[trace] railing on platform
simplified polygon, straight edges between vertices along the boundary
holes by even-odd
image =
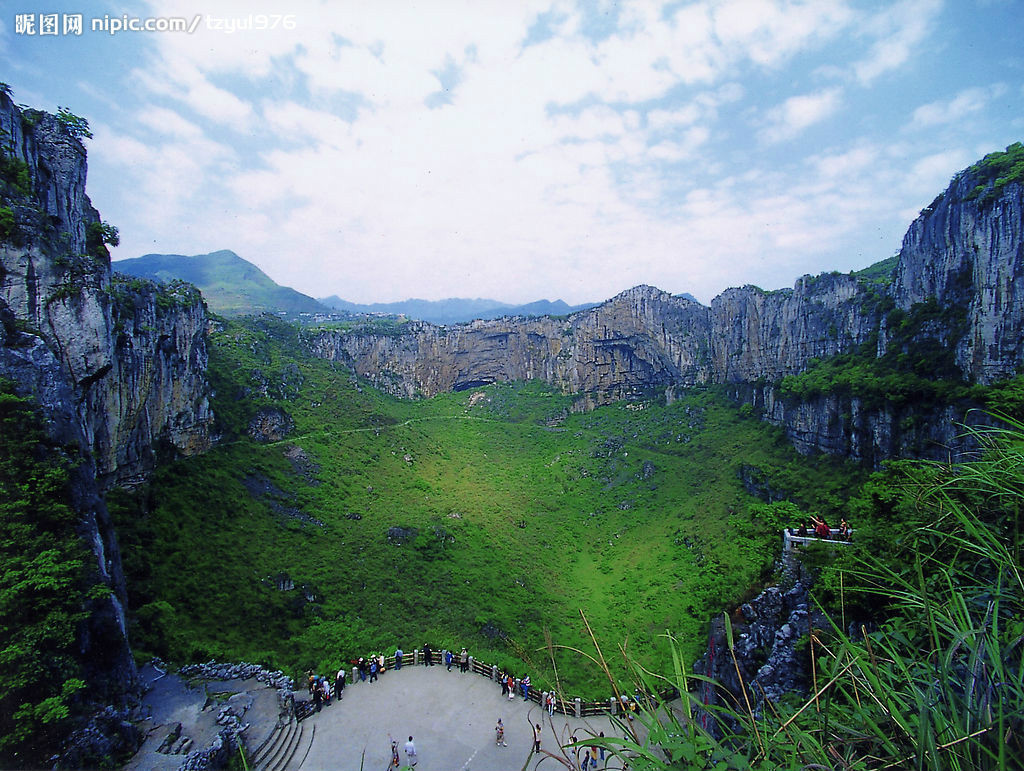
[[[580,698],[564,699],[555,696],[554,712],[567,716],[574,716],[578,718],[602,715],[615,715],[622,711],[628,715],[634,714],[641,704],[655,705],[655,699],[651,695],[635,693],[633,696],[623,695],[618,698],[613,696],[604,701],[585,701]],[[487,664],[469,656],[469,671],[498,683],[500,671],[497,665]],[[418,648],[408,652],[403,652],[402,668],[425,664],[423,651]],[[547,707],[546,701],[548,692],[531,686],[528,692],[528,699],[546,711]],[[435,665],[444,665],[444,651],[431,650],[430,660]],[[394,655],[384,656],[384,672],[394,670],[396,666],[396,659]],[[673,689],[668,689],[658,694],[659,698],[667,700],[674,698],[679,694]],[[357,666],[351,666],[351,684],[359,682],[359,671]],[[453,652],[453,669],[459,666],[458,655]],[[518,677],[516,680],[517,698],[522,698]]]
[[[795,551],[809,543],[825,543],[839,545],[850,545],[852,541],[839,538],[840,532],[839,528],[830,528],[830,537],[826,539],[817,536],[810,533],[806,536],[797,536],[795,528],[787,528],[783,530],[784,538],[784,549],[786,552]],[[851,538],[855,531],[849,529],[848,534]]]

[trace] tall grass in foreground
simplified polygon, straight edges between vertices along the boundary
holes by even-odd
[[[605,744],[630,769],[690,768],[695,769],[921,769],[948,770],[1024,768],[1024,584],[1022,580],[1020,510],[1024,497],[1024,425],[1009,420],[1006,428],[975,430],[985,450],[981,460],[945,469],[944,478],[920,501],[929,523],[911,532],[904,542],[904,561],[869,559],[846,577],[875,598],[885,620],[874,629],[851,635],[834,622],[831,629],[812,631],[814,690],[803,703],[766,705],[760,716],[746,706],[752,698],[739,698],[740,708],[716,707],[712,714],[724,736],[719,738],[703,728],[696,715],[703,706],[694,694],[697,677],[686,673],[678,654],[671,674],[655,674],[636,668],[639,687],[653,693],[672,685],[683,695],[680,702],[653,701],[639,711],[640,732],[621,720],[621,737]]]

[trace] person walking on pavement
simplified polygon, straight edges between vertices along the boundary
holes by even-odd
[[[541,728],[540,724],[535,724],[534,733],[533,752],[538,754],[541,750]]]
[[[495,742],[496,746],[508,746],[504,739],[504,726],[501,718],[498,718],[495,729],[496,735]]]
[[[415,767],[418,761],[418,757],[412,736],[409,736],[407,743],[405,745],[405,751],[407,758],[407,764],[411,766]]]
[[[469,661],[469,654],[464,646],[461,651],[460,658],[460,670],[464,673],[468,671]]]

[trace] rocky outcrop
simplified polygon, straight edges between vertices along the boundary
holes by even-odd
[[[12,382],[17,394],[34,398],[45,419],[50,440],[71,460],[70,501],[78,516],[77,533],[89,545],[95,560],[95,582],[106,591],[89,591],[83,599],[87,613],[74,644],[90,703],[123,706],[135,688],[136,672],[128,643],[123,610],[125,589],[117,543],[102,496],[106,485],[135,480],[151,469],[159,457],[197,452],[208,447],[211,418],[207,402],[205,308],[197,290],[183,286],[162,290],[152,283],[113,278],[105,243],[116,233],[102,223],[85,192],[86,154],[74,127],[52,115],[17,108],[6,94],[0,94],[0,128],[3,178],[0,182],[0,376]],[[94,744],[92,737],[107,722],[84,727],[84,746]]]
[[[797,281],[793,289],[768,292],[751,286],[727,290],[711,301],[711,341],[713,365],[709,381],[720,383],[752,382],[761,380],[776,381],[787,375],[802,372],[812,358],[822,359],[852,350],[869,340],[878,327],[881,317],[876,304],[869,302],[869,295],[864,285],[852,275],[823,274],[817,277],[805,276]]]
[[[344,362],[384,391],[403,397],[430,396],[499,381],[541,379],[566,393],[579,395],[578,407],[587,408],[614,400],[644,396],[659,387],[734,384],[736,396],[782,427],[802,452],[822,451],[876,463],[885,458],[910,454],[937,457],[960,447],[956,422],[964,422],[968,405],[891,405],[838,394],[801,399],[785,395],[777,386],[784,377],[804,372],[817,361],[852,351],[871,357],[916,353],[925,349],[951,352],[946,371],[923,373],[986,384],[1015,375],[1024,363],[1024,191],[1017,181],[978,197],[979,166],[956,176],[950,186],[909,228],[891,282],[835,273],[801,277],[792,289],[767,291],[751,286],[725,290],[708,306],[646,286],[634,287],[597,307],[562,318],[508,318],[450,326],[414,322],[381,330],[375,326],[321,332],[312,345],[317,356]]]
[[[9,207],[16,217],[13,231],[0,246],[0,298],[27,332],[32,332],[54,353],[73,392],[72,406],[86,446],[93,454],[97,473],[105,483],[135,479],[153,467],[160,446],[186,455],[208,448],[211,419],[207,398],[206,309],[198,292],[183,286],[161,291],[151,282],[113,278],[109,258],[98,231],[99,217],[85,193],[86,155],[80,141],[69,134],[54,117],[43,113],[24,114],[5,96],[0,96],[0,127],[9,136],[7,164],[25,164],[32,186]]]
[[[733,646],[730,650],[725,618],[720,617],[712,620],[707,652],[695,663],[694,671],[714,681],[701,681],[701,701],[707,708],[724,703],[737,712],[745,713],[747,699],[755,716],[761,716],[767,708],[765,702],[775,702],[788,693],[806,693],[810,679],[809,637],[813,629],[830,629],[829,620],[810,602],[808,581],[798,579],[787,591],[773,585],[733,612],[728,619],[732,629]],[[716,720],[728,720],[709,710],[697,716],[704,727],[717,735],[734,730],[737,726],[719,726]]]
[[[967,377],[986,384],[1017,374],[1024,357],[1024,185],[1012,181],[991,197],[979,195],[977,190],[982,181],[975,166],[955,176],[948,188],[912,223],[904,239],[894,283],[893,300],[904,310],[933,297],[942,305],[964,309],[967,327],[956,345],[956,362]]]
[[[692,300],[674,297],[652,287],[642,286],[626,291],[602,306],[564,318],[507,318],[446,327],[420,322],[409,323],[397,335],[327,330],[313,340],[314,353],[326,359],[343,361],[383,390],[402,397],[431,396],[444,391],[457,391],[495,382],[542,379],[567,393],[594,395],[600,403],[637,395],[655,387],[680,383],[695,384],[707,381],[710,371],[707,309]]]

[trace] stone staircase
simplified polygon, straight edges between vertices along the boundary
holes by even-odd
[[[250,767],[253,771],[297,771],[308,753],[314,739],[316,726],[311,724],[308,731],[292,714],[286,722],[278,724],[263,743],[251,754]]]

